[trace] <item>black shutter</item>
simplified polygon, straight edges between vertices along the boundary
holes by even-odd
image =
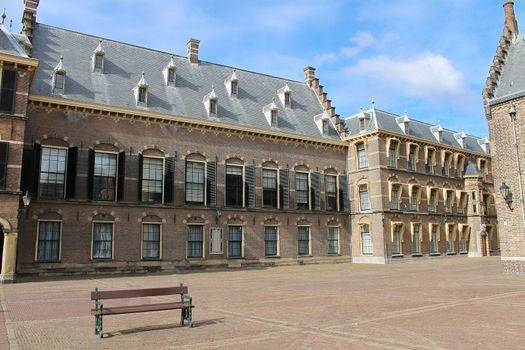
[[[282,209],[289,209],[290,205],[289,200],[289,170],[287,169],[281,169],[280,171],[279,169],[280,197],[280,205]]]
[[[348,178],[346,174],[342,175],[339,175],[339,194],[340,206],[339,206],[341,211],[348,212],[349,210],[348,186]]]
[[[68,150],[67,168],[66,191],[66,198],[75,198],[75,192],[77,172],[77,163],[78,147],[70,147]]]
[[[165,160],[164,195],[164,203],[173,203],[174,197],[174,183],[175,161],[176,157],[167,157]]]
[[[93,149],[89,149],[88,172],[88,198],[92,200],[94,197],[93,189],[94,175],[95,156],[95,152]]]
[[[216,207],[217,203],[216,179],[217,175],[217,163],[214,159],[213,161],[207,161],[207,205],[211,207]]]
[[[316,171],[311,173],[311,192],[312,206],[311,206],[313,210],[319,210],[321,209],[320,204],[320,173]]]
[[[0,189],[4,189],[6,188],[7,172],[8,156],[8,152],[9,144],[8,143],[0,142]]]
[[[118,174],[117,195],[117,200],[120,201],[122,200],[124,195],[125,179],[125,152],[120,152],[118,156]]]
[[[138,158],[138,177],[137,175],[138,183],[138,201],[141,202],[142,200],[142,184],[143,164],[143,155],[139,153]],[[168,162],[166,159],[166,167],[168,166]]]
[[[247,190],[245,195],[247,196],[247,206],[251,208],[255,207],[255,165],[251,164],[253,165],[247,165],[245,168],[245,174],[246,188]]]
[[[32,170],[33,174],[32,181],[32,193],[30,192],[33,198],[36,198],[38,195],[39,179],[40,171],[41,149],[41,145],[35,142],[34,146],[33,157],[34,161],[32,165]]]

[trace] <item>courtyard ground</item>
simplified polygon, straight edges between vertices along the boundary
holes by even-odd
[[[525,349],[525,276],[503,275],[498,257],[484,258],[456,258],[423,260],[418,262],[387,265],[332,264],[291,266],[263,269],[199,272],[165,275],[94,277],[48,281],[34,281],[0,286],[1,307],[0,318],[0,349],[125,349],[327,349]],[[187,285],[195,304],[193,329],[179,326],[180,310],[113,316],[104,318],[105,339],[99,339],[93,335],[94,318],[89,313],[93,306],[89,293],[96,287],[102,290],[178,286],[181,282]],[[171,298],[158,296],[150,301],[162,302]]]

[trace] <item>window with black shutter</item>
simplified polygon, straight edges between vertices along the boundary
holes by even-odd
[[[320,186],[321,188],[320,179],[320,173],[316,171],[317,172],[312,172],[311,177],[311,187],[312,205],[312,209],[315,210],[319,210],[321,209],[320,196]]]
[[[8,149],[9,144],[4,142],[0,142],[0,189],[5,189],[6,187],[7,172],[8,154]]]
[[[263,201],[263,207],[277,208],[278,204],[277,197],[278,199],[277,191],[278,187],[277,186],[277,175],[278,171],[274,169],[263,169],[262,172]]]
[[[346,212],[348,212],[350,209],[348,193],[348,178],[346,174],[342,174],[344,175],[339,175],[339,202],[340,200],[339,210]]]
[[[13,113],[15,105],[16,83],[16,71],[8,69],[3,69],[0,90],[0,112],[9,113]]]
[[[112,153],[94,152],[93,158],[94,160],[92,176],[92,199],[99,201],[115,201],[116,197],[117,179],[117,172],[118,154]]]
[[[251,165],[247,165],[245,168],[246,196],[247,206],[251,208],[255,207],[255,167],[252,163]]]
[[[332,175],[325,175],[325,184],[326,206],[326,210],[332,211],[336,211],[337,209],[337,177]]]
[[[117,200],[119,201],[123,200],[125,187],[125,152],[120,152],[118,155],[118,174],[117,195]]]
[[[174,184],[175,162],[175,157],[165,157],[164,190],[164,203],[172,203],[174,199]]]
[[[164,174],[165,170],[164,165],[164,159],[156,157],[141,157],[142,168],[141,181],[142,184],[141,189],[141,198],[143,202],[158,203],[162,203],[163,183]]]
[[[78,147],[71,147],[68,149],[67,162],[67,167],[66,190],[66,198],[75,198],[76,180],[77,175],[76,172],[77,167]]]
[[[64,148],[43,146],[41,150],[41,154],[39,180],[39,198],[48,199],[63,199],[65,194],[66,169],[67,163],[67,157],[68,149]]]
[[[289,170],[287,169],[281,169],[279,172],[279,184],[280,204],[281,208],[285,209],[289,209],[290,206],[289,201]]]
[[[225,191],[226,203],[224,203],[228,206],[234,206],[243,207],[243,166],[226,165],[226,189]]]
[[[216,202],[216,182],[217,162],[215,161],[208,161],[207,166],[207,204],[211,207],[215,207],[217,203]]]

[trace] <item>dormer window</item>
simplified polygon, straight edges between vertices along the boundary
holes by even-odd
[[[93,70],[94,72],[103,73],[104,63],[104,57],[105,53],[102,47],[102,41],[100,40],[98,45],[93,54]]]
[[[363,118],[359,120],[359,125],[360,131],[364,131],[366,126],[365,125],[365,119]]]
[[[278,127],[278,109],[276,104],[273,100],[272,103],[268,105],[263,108],[263,112],[267,120],[267,121],[271,127]]]
[[[146,103],[147,95],[147,88],[145,87],[139,87],[138,102],[141,103]]]
[[[210,110],[210,114],[214,114],[217,115],[217,107],[218,107],[217,103],[217,99],[210,99],[210,103],[209,106]]]
[[[145,76],[144,71],[140,80],[134,90],[137,106],[143,107],[147,107],[148,97],[148,88],[149,86],[145,79]]]
[[[291,105],[291,92],[285,92],[284,97],[284,101],[285,101],[284,103],[285,107],[289,108]]]
[[[171,56],[171,60],[165,68],[163,72],[165,79],[166,85],[169,86],[175,86],[176,82],[176,67],[174,59],[174,56]]]
[[[322,129],[323,135],[328,135],[329,131],[329,123],[328,119],[323,119],[322,122]]]
[[[95,55],[95,70],[102,70],[103,66],[103,57],[104,56],[96,54],[98,55]]]
[[[175,83],[175,80],[176,72],[175,68],[170,68],[168,71],[168,83]]]
[[[237,96],[238,94],[238,81],[231,81],[231,96]]]
[[[211,92],[204,96],[203,101],[204,106],[210,117],[217,117],[218,113],[218,98],[215,92],[213,85],[212,84],[212,88]]]
[[[55,72],[54,85],[54,89],[57,90],[64,90],[65,80],[65,73],[63,72]]]
[[[52,83],[53,88],[53,92],[59,93],[63,93],[65,89],[65,82],[66,72],[63,63],[63,58],[61,55],[59,63],[57,65],[54,69]]]
[[[238,87],[239,85],[239,81],[235,70],[234,69],[229,77],[225,79],[224,83],[226,88],[228,92],[231,97],[237,97],[239,91]]]
[[[443,138],[443,132],[444,130],[440,124],[438,123],[437,125],[430,128],[431,131],[438,142],[441,143]]]
[[[465,141],[467,136],[464,131],[459,132],[461,133],[456,133],[455,132],[454,137],[458,143],[459,143],[462,148],[465,148]]]
[[[409,124],[410,120],[406,111],[405,114],[403,116],[396,118],[396,121],[399,126],[402,130],[404,134],[409,134]]]
[[[285,108],[291,108],[292,106],[292,101],[291,94],[292,92],[287,82],[286,85],[282,88],[278,90],[278,95],[280,100],[282,104]]]

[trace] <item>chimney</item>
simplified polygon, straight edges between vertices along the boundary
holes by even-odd
[[[312,67],[305,67],[304,70],[304,80],[310,87],[315,77],[315,71],[316,69]]]
[[[32,36],[34,25],[35,27],[37,8],[40,0],[24,0],[24,8],[22,20],[23,25],[22,32],[28,37],[31,42],[32,40]]]
[[[194,64],[198,64],[199,60],[198,54],[199,52],[199,45],[200,41],[196,39],[189,39],[187,43],[187,56],[190,62]]]
[[[518,24],[515,16],[514,7],[514,1],[512,0],[506,0],[503,6],[505,14],[505,27],[509,29],[510,30],[512,35],[511,39],[514,39],[518,34],[519,33],[518,28]]]

